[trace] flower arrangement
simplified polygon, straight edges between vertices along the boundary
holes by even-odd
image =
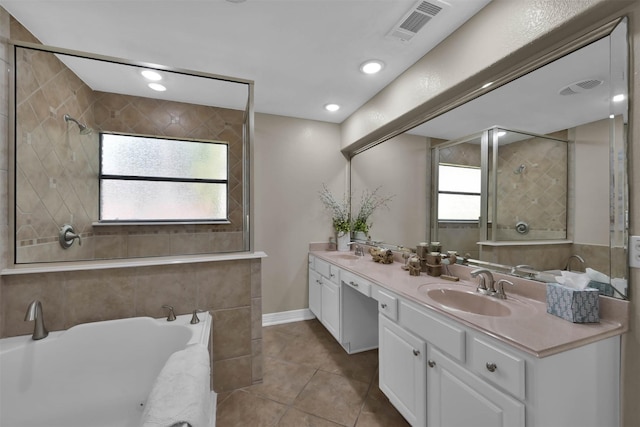
[[[378,187],[373,191],[364,190],[361,197],[359,209],[353,220],[350,214],[351,198],[345,195],[342,201],[338,201],[328,189],[324,183],[322,189],[319,193],[320,199],[327,209],[331,211],[334,229],[339,233],[348,233],[352,231],[360,231],[366,234],[373,224],[368,223],[369,218],[378,207],[388,207],[388,204],[394,196],[383,196],[379,194],[381,187]]]
[[[359,210],[353,221],[352,229],[356,232],[362,232],[367,234],[372,225],[371,223],[368,223],[369,218],[378,207],[388,207],[388,203],[393,199],[394,195],[386,196],[380,195],[379,192],[382,186],[378,186],[374,191],[364,190],[362,193]]]
[[[340,234],[345,234],[351,232],[350,202],[350,198],[345,195],[340,203],[329,190],[324,183],[320,192],[319,190],[320,199],[327,209],[331,211],[332,215],[332,221],[335,231]]]

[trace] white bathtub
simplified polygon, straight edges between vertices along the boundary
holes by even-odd
[[[168,322],[164,319],[142,317],[84,324],[73,327],[66,331],[51,332],[47,338],[35,342],[30,336],[13,337],[0,340],[0,427],[139,427],[146,399],[156,378],[170,355],[190,344],[208,345],[212,317],[207,313],[200,313],[201,323],[190,325],[191,315],[178,316],[176,321]],[[211,393],[214,405],[215,393]]]

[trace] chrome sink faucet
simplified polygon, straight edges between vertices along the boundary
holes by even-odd
[[[495,294],[494,282],[494,278],[491,272],[487,269],[480,268],[480,269],[473,270],[470,274],[472,278],[478,277],[479,282],[477,287],[476,292],[480,293],[484,295],[491,295]]]
[[[355,244],[354,253],[357,256],[364,256],[364,251],[362,246],[357,242],[349,242],[348,244],[350,245]]]
[[[26,312],[24,320],[27,321],[35,321],[34,327],[34,331],[32,335],[32,340],[39,340],[47,337],[49,333],[44,324],[42,305],[39,300],[33,300],[29,305]]]

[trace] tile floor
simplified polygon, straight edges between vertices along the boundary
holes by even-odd
[[[376,350],[348,355],[323,326],[316,319],[267,327],[263,328],[264,378],[263,383],[228,393],[218,394],[217,427],[404,427],[409,425],[390,403],[379,389],[377,372],[378,358]]]

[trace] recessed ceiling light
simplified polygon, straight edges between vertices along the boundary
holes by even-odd
[[[158,83],[150,83],[149,82],[148,87],[156,91],[161,91],[159,92],[166,91],[166,87]]]
[[[157,72],[150,70],[144,70],[140,72],[141,75],[148,80],[153,81],[157,81],[162,80],[162,76]]]
[[[612,100],[614,101],[612,102],[620,102],[624,100],[625,99],[625,95],[623,94],[617,94],[619,95],[615,95]]]
[[[487,82],[489,83],[485,83],[481,88],[483,89],[487,88],[493,84],[493,82]]]
[[[327,111],[334,112],[339,110],[340,108],[341,107],[337,104],[329,103],[331,104],[326,104],[324,107]]]
[[[363,63],[360,67],[360,71],[366,74],[373,74],[377,73],[383,69],[384,65],[383,61],[378,60],[370,60]]]
[[[615,117],[612,113],[609,117],[610,119],[614,119]]]

